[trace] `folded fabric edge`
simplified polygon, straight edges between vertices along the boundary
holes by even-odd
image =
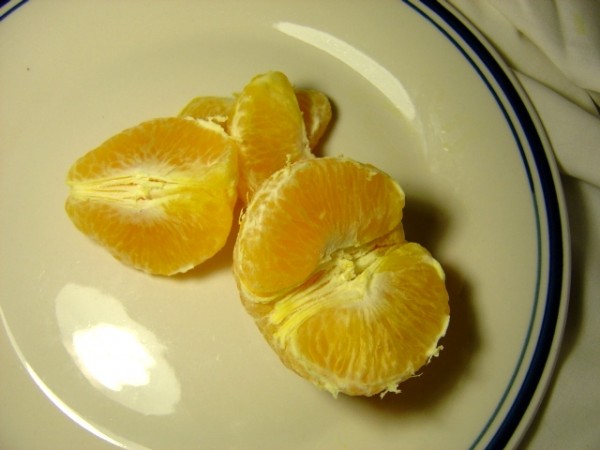
[[[600,188],[600,132],[600,116],[589,113],[548,87],[527,75],[515,71],[516,75],[532,102],[542,122],[550,141],[560,170],[566,174]]]
[[[564,96],[584,110],[591,113],[598,113],[598,92],[589,92],[569,79],[565,74],[528,36],[524,34],[501,12],[492,4],[491,0],[445,0],[452,6],[478,29],[495,48],[512,69],[525,74]]]

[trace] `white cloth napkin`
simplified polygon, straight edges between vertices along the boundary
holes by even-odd
[[[538,111],[551,141],[559,167],[565,173],[600,187],[600,116],[598,108],[600,104],[600,1],[591,0],[448,0],[477,27],[496,48],[514,70]]]
[[[549,137],[560,169],[564,175],[563,182],[570,224],[572,247],[572,278],[568,316],[563,343],[554,376],[538,414],[523,443],[524,448],[535,450],[558,449],[600,449],[600,336],[600,216],[600,60],[600,0],[446,0],[476,26],[495,47],[512,68],[535,106]]]

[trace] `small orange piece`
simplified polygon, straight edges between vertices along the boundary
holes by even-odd
[[[235,104],[234,98],[228,97],[206,96],[201,96],[193,99],[185,106],[178,116],[181,117],[189,117],[207,120],[215,122],[225,127],[227,122],[233,111]]]
[[[234,272],[243,304],[284,364],[318,386],[336,395],[340,392],[352,395],[373,395],[379,393],[396,392],[399,383],[411,376],[439,352],[438,340],[445,334],[449,319],[448,295],[441,266],[422,246],[405,241],[401,222],[404,203],[404,192],[388,175],[374,167],[344,158],[325,157],[299,161],[278,171],[263,184],[251,200],[243,217],[234,250]]]
[[[166,118],[148,121],[119,133],[76,161],[66,176],[70,191],[65,207],[69,216],[78,229],[104,246],[119,260],[136,268],[154,274],[169,275],[186,271],[211,257],[224,246],[232,225],[233,211],[237,196],[237,144],[217,125],[207,121],[179,118]]]
[[[331,104],[327,96],[323,93],[317,90],[296,88],[295,93],[298,104],[301,111],[309,143],[311,149],[315,148],[325,133],[332,118],[332,109]],[[235,99],[231,97],[200,96],[191,100],[183,109],[179,114],[179,117],[190,117],[201,119],[210,120],[225,126],[233,111],[235,104]]]
[[[305,127],[309,143],[311,149],[315,149],[326,131],[332,118],[332,111],[331,104],[327,96],[320,91],[311,89],[296,89],[296,96],[300,110],[302,111]]]
[[[242,201],[247,202],[262,183],[273,173],[287,164],[302,159],[312,157],[302,116],[294,90],[286,76],[280,72],[269,72],[253,78],[244,88],[237,98],[234,111],[229,122],[229,132],[239,143],[239,162],[240,166],[238,191]]]

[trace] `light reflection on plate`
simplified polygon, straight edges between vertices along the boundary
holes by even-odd
[[[289,22],[280,22],[273,24],[274,28],[292,37],[296,38],[325,52],[348,65],[353,70],[360,74],[377,88],[384,96],[390,100],[408,121],[412,121],[415,117],[415,108],[411,99],[400,81],[384,67],[368,56],[348,43],[324,31]]]
[[[59,293],[56,299],[56,315],[64,345],[88,379],[104,391],[107,396],[124,405],[143,414],[156,415],[167,415],[173,413],[181,395],[179,380],[164,355],[165,348],[151,332],[130,318],[122,304],[118,300],[91,287],[67,284]]]

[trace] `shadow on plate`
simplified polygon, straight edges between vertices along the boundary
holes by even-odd
[[[449,225],[449,219],[446,213],[437,206],[416,197],[407,191],[407,201],[403,213],[403,217],[402,221],[407,241],[419,243],[430,251],[434,257],[437,257],[437,250],[440,240],[446,236]]]
[[[422,368],[419,375],[400,384],[401,393],[397,394],[387,394],[382,398],[375,396],[367,398],[363,397],[355,398],[363,406],[367,406],[381,413],[402,414],[409,414],[414,411],[430,408],[442,400],[452,389],[469,368],[469,363],[479,346],[479,337],[476,327],[470,288],[461,275],[451,266],[445,265],[446,276],[451,308],[451,320],[445,337],[439,341],[443,348],[438,357],[433,358],[428,365]]]
[[[469,369],[469,364],[481,344],[474,311],[471,286],[462,272],[449,261],[440,260],[446,274],[446,281],[450,302],[450,323],[445,337],[440,340],[440,344],[444,347],[437,358],[433,358],[426,367],[422,368],[419,375],[402,383],[399,387],[402,392],[398,394],[388,394],[382,398],[378,396],[357,398],[358,402],[383,413],[408,414],[412,411],[430,408],[440,401],[448,394]],[[403,221],[407,240],[421,243],[436,257],[438,244],[447,232],[449,224],[447,217],[438,207],[418,199],[411,198],[406,207]]]

